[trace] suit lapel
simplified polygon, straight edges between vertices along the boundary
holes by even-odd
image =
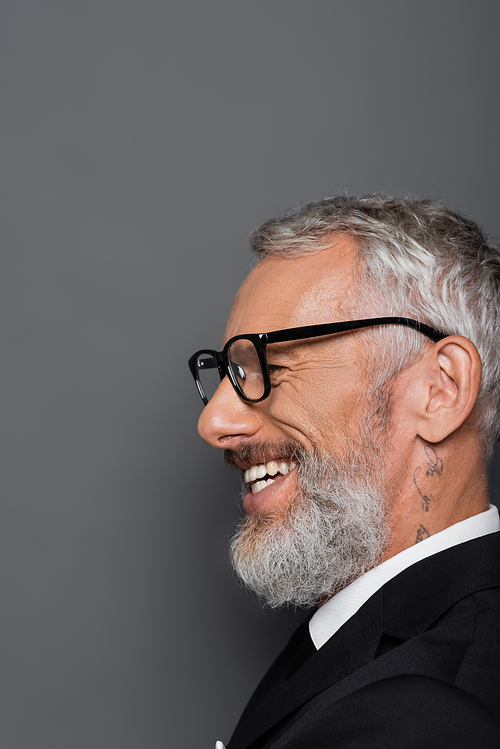
[[[351,619],[318,651],[313,654],[290,678],[284,680],[259,704],[249,704],[236,728],[227,749],[243,749],[278,722],[310,700],[325,689],[357,670],[372,660],[380,638],[383,618],[383,593],[379,591],[362,607],[366,614],[360,621],[355,622]],[[274,670],[274,663],[270,670]]]
[[[244,749],[256,739],[324,690],[337,684],[339,697],[351,690],[356,678],[347,679],[373,660],[383,635],[403,642],[409,640],[425,630],[448,608],[465,596],[478,590],[500,586],[500,534],[496,533],[451,548],[415,564],[390,581],[372,596],[353,617],[288,679],[284,679],[287,658],[284,652],[271,667],[275,688],[261,701],[251,700],[232,736],[228,749]]]

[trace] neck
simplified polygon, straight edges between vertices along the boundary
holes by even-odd
[[[486,467],[482,445],[469,437],[455,436],[435,446],[419,439],[411,456],[405,463],[404,475],[399,478],[395,498],[391,505],[390,542],[381,561],[388,559],[401,551],[458,522],[488,509]]]

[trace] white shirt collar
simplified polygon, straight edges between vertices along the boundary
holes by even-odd
[[[387,582],[408,567],[425,558],[450,547],[500,530],[499,512],[495,506],[490,505],[490,509],[453,525],[435,534],[408,548],[365,573],[330,599],[314,614],[309,623],[310,637],[318,650],[350,617],[354,615],[371,596]]]

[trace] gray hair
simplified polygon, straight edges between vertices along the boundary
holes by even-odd
[[[476,426],[483,439],[487,455],[491,453],[495,441],[500,435],[500,251],[498,245],[488,238],[475,222],[430,200],[406,200],[375,194],[359,198],[340,196],[310,203],[265,223],[250,235],[251,249],[258,260],[272,253],[290,257],[316,253],[330,244],[333,233],[351,236],[358,248],[360,262],[358,274],[357,305],[361,315],[405,316],[415,318],[447,333],[463,335],[474,343],[480,355],[482,364],[481,384],[475,411]],[[414,331],[395,327],[391,331],[380,329],[375,335],[385,342],[382,369],[376,374],[387,378],[395,376],[421,352],[426,344],[422,336]]]

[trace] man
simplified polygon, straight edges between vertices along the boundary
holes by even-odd
[[[226,463],[242,471],[244,517],[232,540],[232,560],[238,576],[270,606],[318,607],[270,669],[252,697],[228,745],[229,749],[356,747],[500,747],[500,542],[498,510],[488,504],[486,463],[499,432],[500,384],[500,253],[473,222],[430,201],[403,201],[375,195],[359,199],[340,197],[314,203],[264,224],[252,236],[252,250],[259,261],[237,294],[228,323],[223,351],[201,350],[189,362],[205,406],[198,424],[202,438],[225,451]],[[211,391],[207,382],[214,373],[219,376]]]

